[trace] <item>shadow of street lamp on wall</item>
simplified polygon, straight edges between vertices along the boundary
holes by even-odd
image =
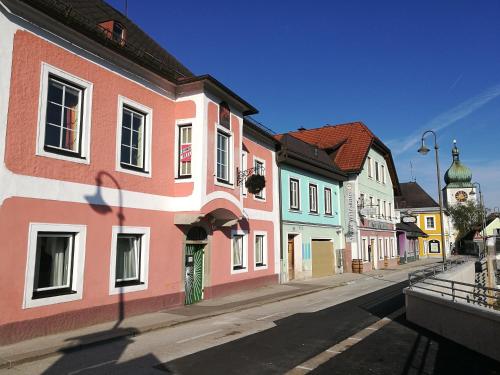
[[[102,187],[103,177],[109,178],[115,185],[118,191],[118,210],[117,217],[119,225],[119,233],[121,233],[125,218],[123,211],[123,199],[121,187],[116,179],[110,174],[104,171],[100,171],[95,178],[96,184],[96,192],[92,195],[85,195],[84,197],[92,209],[92,210],[101,215],[106,215],[113,212],[112,208],[107,204],[102,195]],[[124,303],[123,288],[120,286],[119,299],[119,304],[118,319],[114,326],[115,329],[120,325],[124,318]]]

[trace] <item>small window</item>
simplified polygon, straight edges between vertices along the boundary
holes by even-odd
[[[136,169],[134,170],[144,171],[145,167],[145,114],[137,111],[129,107],[124,106],[122,110],[122,122],[120,163],[123,168]]]
[[[324,191],[324,195],[325,213],[327,215],[332,215],[332,193],[330,188],[325,188]]]
[[[425,218],[426,222],[426,225],[425,223],[426,229],[435,229],[435,221],[433,216],[429,216]]]
[[[256,234],[255,237],[255,266],[258,267],[262,267],[266,265],[265,258],[266,258],[265,243],[266,236],[262,234]]]
[[[379,164],[376,160],[375,162],[375,169],[376,181],[379,182],[380,180],[379,168]]]
[[[121,23],[114,21],[113,24],[112,36],[113,40],[119,43],[123,43],[123,42],[125,38],[125,29]]]
[[[379,260],[382,260],[383,258],[384,251],[383,246],[383,239],[381,238],[379,239],[378,240],[378,250]]]
[[[389,219],[392,219],[393,216],[392,211],[392,203],[390,202],[388,202],[388,211]]]
[[[261,160],[254,159],[254,172],[255,174],[265,176],[265,171],[264,162],[260,161]],[[263,189],[258,193],[254,195],[255,198],[260,199],[265,199],[265,193],[264,195],[265,189]]]
[[[68,83],[53,76],[49,76],[46,113],[45,138],[44,145],[46,151],[76,156],[81,156],[81,126],[83,89]]]
[[[365,194],[361,193],[360,195],[360,199],[358,200],[360,200],[359,204],[360,208],[364,208],[365,206]]]
[[[242,235],[233,235],[233,263],[232,261],[233,266],[233,270],[240,270],[245,268],[244,265],[244,240],[243,242],[244,236]]]
[[[367,159],[368,173],[368,177],[372,178],[373,176],[373,166],[371,157],[368,157]]]
[[[300,210],[300,199],[299,184],[299,180],[295,179],[290,179],[289,187],[290,203],[290,209],[293,210]]]
[[[77,293],[72,288],[73,258],[74,241],[75,233],[63,233],[39,232],[37,237],[36,258],[34,279],[33,292],[33,299],[38,298],[49,297],[66,294]]]
[[[377,199],[377,217],[380,218],[381,216],[381,200],[379,199]]]
[[[372,211],[371,212],[371,217],[372,217],[376,216],[373,214],[374,201],[373,197],[369,197],[369,205]]]
[[[229,152],[230,136],[224,132],[218,131],[217,134],[217,168],[216,175],[218,182],[229,183],[229,177],[230,165]]]
[[[179,178],[187,178],[191,177],[191,168],[192,146],[192,125],[184,125],[179,127],[179,133],[178,156],[178,174]]]
[[[310,212],[312,213],[316,213],[318,212],[317,201],[317,186],[313,184],[310,184],[309,187],[309,202]]]
[[[363,238],[362,241],[362,254],[364,262],[369,260],[368,249],[367,239],[365,238]]]
[[[385,199],[382,204],[383,212],[383,217],[384,219],[387,218],[387,207]]]
[[[115,287],[141,284],[140,274],[141,244],[142,235],[136,234],[118,234],[117,238],[115,283]]]
[[[386,179],[385,166],[383,165],[381,165],[381,179],[384,185],[386,183]]]

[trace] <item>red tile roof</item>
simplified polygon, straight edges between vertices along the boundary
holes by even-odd
[[[304,141],[313,144],[322,149],[334,149],[340,147],[334,153],[334,161],[342,171],[359,171],[362,167],[367,154],[372,143],[377,137],[361,121],[337,125],[328,125],[320,128],[295,131],[289,134]]]

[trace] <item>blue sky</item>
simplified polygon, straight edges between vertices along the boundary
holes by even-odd
[[[173,3],[160,0],[128,0],[128,16],[196,74],[211,74],[258,108],[260,113],[256,118],[277,132],[361,120],[392,149],[400,181],[405,182],[411,178],[410,161],[413,166],[413,174],[429,193],[436,197],[435,169],[432,154],[423,157],[416,153],[422,131],[437,128],[443,174],[450,164],[452,141],[456,138],[461,152],[461,160],[472,169],[474,179],[482,184],[487,204],[491,207],[500,206],[500,38],[500,2],[494,0],[406,1],[261,1],[190,1]],[[123,11],[125,0],[107,0],[110,4]]]

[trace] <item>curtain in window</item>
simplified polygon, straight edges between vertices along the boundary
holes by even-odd
[[[238,236],[233,238],[233,266],[242,266],[242,236]]]
[[[119,237],[117,241],[117,251],[116,274],[116,280],[129,280],[137,278],[137,238],[133,237]]]
[[[35,275],[35,289],[39,290],[46,288],[60,287],[68,285],[69,251],[69,247],[70,241],[69,237],[55,237],[39,236],[37,243],[37,255]]]

